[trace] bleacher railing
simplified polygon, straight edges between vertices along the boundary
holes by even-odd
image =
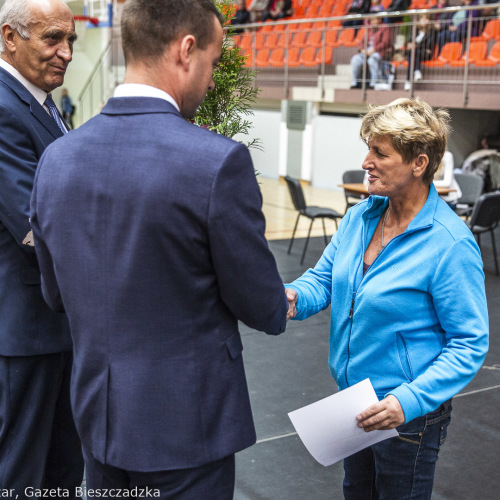
[[[262,87],[280,87],[284,98],[291,98],[291,87],[302,86],[319,88],[323,99],[328,88],[349,88],[352,82],[349,67],[351,57],[362,47],[369,46],[368,33],[364,26],[373,18],[396,18],[402,21],[387,25],[391,31],[392,49],[386,70],[394,76],[390,80],[390,86],[397,90],[406,90],[412,97],[416,88],[434,89],[444,84],[461,93],[462,105],[466,106],[471,92],[500,92],[500,18],[498,14],[500,3],[475,6],[461,6],[403,11],[399,12],[312,18],[295,18],[274,22],[257,23],[235,26],[241,32],[235,36],[235,42],[248,57],[247,66],[257,71],[256,84]],[[458,11],[476,11],[472,15],[465,14],[466,28],[459,36],[459,44],[450,56],[449,51],[442,55],[437,48],[431,60],[422,63],[423,78],[417,83],[414,78],[415,48],[404,50],[407,41],[416,39],[418,27],[418,17],[425,13],[434,19],[437,14],[447,13],[450,17]],[[368,71],[365,64],[361,80],[362,100],[366,101],[369,88]],[[356,21],[361,24],[355,28],[342,26],[343,21]],[[496,14],[484,17],[485,9]],[[339,78],[339,68],[344,69],[344,76]],[[487,25],[492,28],[485,33]],[[453,23],[449,20],[442,23]]]

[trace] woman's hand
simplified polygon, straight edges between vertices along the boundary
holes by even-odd
[[[375,404],[357,416],[358,423],[358,427],[362,428],[367,432],[375,430],[387,430],[392,429],[404,423],[405,419],[404,413],[398,400],[395,396],[389,395],[381,401]]]
[[[285,292],[287,297],[289,308],[287,314],[287,321],[290,319],[295,317],[297,313],[296,309],[297,299],[298,301],[298,296],[296,291],[292,289],[285,289]]]

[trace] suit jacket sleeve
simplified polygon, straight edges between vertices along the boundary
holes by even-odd
[[[250,327],[275,335],[284,332],[286,325],[286,314],[288,307],[283,285],[273,256],[269,249],[264,235],[265,221],[261,210],[262,202],[261,194],[256,179],[248,149],[240,144],[236,144],[225,158],[215,177],[211,192],[208,227],[211,253],[222,299],[234,315]]]
[[[21,248],[27,252],[34,253],[34,248],[23,244],[23,240],[30,230],[29,217],[30,198],[38,160],[26,125],[8,109],[0,106],[0,130],[5,131],[0,134],[0,184],[1,188],[0,205],[0,219]]]
[[[37,257],[42,277],[41,278],[42,292],[45,299],[50,308],[56,312],[65,312],[55,274],[54,267],[51,255],[44,241],[41,237],[41,233],[37,213],[37,179],[39,171],[42,169],[45,153],[41,159],[34,182],[31,198],[31,225],[33,232]]]

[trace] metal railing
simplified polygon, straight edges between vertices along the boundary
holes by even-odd
[[[113,28],[111,31],[111,36],[102,53],[78,96],[75,121],[75,126],[79,126],[92,117],[99,113],[106,101],[112,94],[114,89],[120,82],[119,62],[121,53],[120,44],[120,34],[118,29]]]
[[[390,13],[384,12],[373,14],[294,19],[284,21],[248,24],[235,27],[246,31],[240,36],[251,36],[251,48],[245,52],[250,55],[252,62],[249,66],[258,72],[256,84],[261,87],[282,87],[283,97],[290,98],[292,87],[301,85],[318,88],[323,99],[328,88],[348,88],[350,83],[349,73],[335,83],[328,83],[328,77],[338,77],[339,68],[348,69],[351,57],[357,52],[357,47],[340,45],[332,48],[332,57],[328,59],[328,32],[358,31],[366,21],[374,17],[385,18],[405,18],[404,22],[390,25],[392,40],[408,39],[410,32],[415,40],[417,25],[417,17],[422,14],[436,15],[443,12],[454,13],[460,10],[469,11],[486,8],[493,9],[500,9],[500,3],[487,5],[464,7],[451,7],[444,9],[425,9]],[[114,87],[121,82],[120,70],[123,66],[123,57],[121,51],[121,37],[119,28],[112,28],[110,40],[103,51],[77,99],[78,104],[74,121],[77,126],[85,122],[99,112],[105,102],[112,94]],[[469,60],[469,54],[474,22],[485,22],[489,19],[469,17],[464,43],[465,66],[452,69],[446,65],[438,70],[425,70],[426,76],[417,86],[426,85],[430,87],[440,84],[461,85],[462,103],[466,107],[471,92],[482,92],[486,89],[500,93],[500,64],[481,70],[473,66]],[[309,68],[300,65],[292,66],[288,63],[293,48],[293,38],[298,33],[310,33],[321,29],[321,42],[316,52],[321,55],[319,63]],[[257,57],[260,40],[272,34],[283,35],[284,65],[280,68],[257,66]],[[402,88],[406,80],[407,67],[391,58],[390,63],[397,67],[393,84]],[[413,48],[409,56],[410,95],[414,94],[416,85],[413,77],[415,60]],[[369,82],[366,68],[363,68],[361,101],[367,100]],[[354,21],[362,23],[358,28],[337,26],[329,27],[332,22]],[[368,46],[367,30],[364,29],[362,42],[364,47]],[[280,31],[263,32],[264,25],[266,29],[280,27]],[[396,46],[394,55],[401,54],[400,49]],[[318,29],[319,23],[323,23],[323,27]]]
[[[245,31],[237,37],[237,43],[241,46],[244,37],[251,37],[251,42],[244,52],[249,56],[249,66],[257,72],[256,84],[261,87],[282,87],[284,98],[290,98],[290,89],[294,86],[313,86],[319,88],[323,99],[328,86],[332,88],[348,88],[351,81],[349,66],[351,58],[358,50],[358,46],[369,46],[368,30],[364,30],[362,39],[359,39],[359,33],[372,18],[402,18],[403,22],[388,24],[393,42],[392,55],[387,61],[394,72],[394,86],[402,90],[405,83],[407,91],[413,96],[416,85],[414,78],[415,46],[409,51],[403,48],[409,39],[416,40],[418,22],[417,17],[425,13],[433,18],[438,14],[444,13],[451,16],[458,11],[482,11],[486,8],[497,14],[492,18],[473,14],[464,16],[468,28],[460,34],[463,51],[460,56],[464,64],[456,66],[446,63],[438,68],[423,68],[425,78],[418,82],[418,88],[435,88],[436,84],[443,85],[460,86],[462,104],[466,107],[471,92],[500,91],[500,64],[489,67],[476,67],[469,57],[471,45],[479,25],[483,28],[489,20],[499,18],[497,9],[500,8],[500,3],[477,6],[461,7],[456,6],[442,9],[423,9],[390,13],[384,12],[373,14],[294,19],[284,21],[246,24],[234,27]],[[306,50],[308,37],[302,36],[302,43],[297,47],[293,45],[298,33],[310,35],[321,30],[321,44],[316,43],[316,64],[310,64],[308,68],[299,60],[297,65],[297,48],[301,51]],[[273,37],[280,36],[280,44],[283,51],[283,67],[278,67],[259,59],[262,50],[277,50],[267,48],[266,40],[269,36]],[[333,40],[339,37],[331,36],[335,32],[339,35],[350,30],[357,36],[345,38],[356,40],[356,44],[351,43],[328,44],[328,39]],[[362,100],[366,101],[369,81],[365,64],[362,79]],[[343,81],[327,84],[328,78],[338,76],[338,68],[342,68],[346,73]],[[361,24],[357,27],[342,27],[342,21],[356,21]],[[486,40],[489,50],[496,40]],[[406,61],[396,60],[400,57]]]

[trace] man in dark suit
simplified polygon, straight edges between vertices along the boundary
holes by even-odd
[[[40,162],[32,198],[32,225],[42,272],[44,296],[53,309],[66,311],[70,321],[75,353],[71,400],[84,451],[88,488],[157,488],[164,499],[232,499],[234,488],[234,453],[253,444],[256,440],[243,364],[242,347],[237,321],[274,335],[284,332],[288,305],[280,277],[265,239],[261,197],[247,147],[188,122],[213,85],[212,74],[220,59],[223,34],[220,15],[211,0],[127,0],[122,11],[122,41],[127,64],[125,84],[118,87],[102,113],[49,147]]]
[[[42,296],[38,263],[29,233],[29,205],[34,176],[38,161],[46,147],[65,132],[65,126],[59,115],[59,123],[52,117],[46,103],[47,95],[63,83],[65,71],[72,57],[72,45],[76,36],[71,12],[62,0],[7,0],[0,12],[1,37],[0,42],[0,346],[0,491],[14,490],[11,498],[24,498],[26,488],[66,488],[74,497],[74,488],[82,483],[83,463],[78,436],[72,419],[69,395],[69,386],[72,358],[72,344],[66,315],[54,313],[47,305]]]

